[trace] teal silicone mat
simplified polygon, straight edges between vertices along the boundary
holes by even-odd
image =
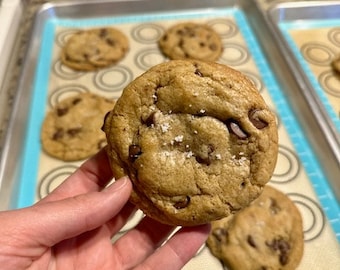
[[[208,23],[220,33],[225,49],[219,61],[243,72],[250,77],[277,116],[279,128],[280,145],[278,163],[270,184],[287,194],[296,204],[300,210],[304,220],[305,243],[312,249],[317,248],[315,243],[329,242],[335,239],[335,243],[340,242],[340,208],[324,174],[310,145],[294,115],[271,70],[243,11],[234,7],[233,8],[201,10],[125,16],[84,19],[66,19],[52,18],[45,21],[36,70],[32,101],[23,157],[23,164],[20,174],[20,187],[15,207],[19,208],[27,206],[49,193],[60,179],[70,174],[81,163],[77,162],[64,162],[55,160],[42,152],[40,141],[40,129],[47,110],[53,106],[55,97],[70,89],[78,91],[95,91],[110,98],[118,98],[125,85],[134,78],[153,65],[167,60],[161,53],[156,44],[157,40],[168,26],[177,22],[192,20]],[[116,26],[127,34],[131,42],[130,54],[118,65],[102,71],[86,73],[73,72],[62,66],[58,58],[58,54],[66,38],[80,28],[109,26]],[[306,258],[303,269],[310,269]]]

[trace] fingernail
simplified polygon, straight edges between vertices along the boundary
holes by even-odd
[[[104,188],[104,192],[110,192],[117,191],[121,189],[128,183],[129,179],[127,176],[125,176],[117,180],[111,184],[105,189]]]

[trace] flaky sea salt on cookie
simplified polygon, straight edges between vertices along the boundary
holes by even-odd
[[[134,187],[131,199],[144,213],[161,222],[174,225],[192,226],[209,222],[229,215],[243,208],[260,195],[261,191],[272,175],[276,163],[278,148],[277,128],[274,114],[270,110],[254,85],[247,77],[235,70],[220,64],[195,60],[173,60],[153,67],[129,84],[124,90],[112,111],[106,117],[104,127],[108,142],[108,153],[113,171],[116,177],[127,175],[131,178]]]

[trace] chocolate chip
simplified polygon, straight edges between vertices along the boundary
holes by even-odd
[[[209,46],[210,50],[215,51],[217,50],[217,45],[216,44],[212,44]]]
[[[288,262],[289,257],[290,245],[287,241],[281,238],[277,238],[279,239],[273,239],[272,242],[270,242],[266,241],[266,245],[272,249],[272,250],[280,252],[279,253],[279,261],[281,265],[286,265]]]
[[[73,105],[75,105],[79,103],[79,101],[80,103],[82,99],[80,98],[75,98],[72,102]]]
[[[288,262],[288,255],[287,253],[284,253],[280,254],[279,260],[281,265],[286,265]]]
[[[183,35],[184,33],[185,32],[181,29],[178,29],[176,32],[177,35]]]
[[[163,41],[167,41],[168,37],[168,35],[164,35],[162,38]]]
[[[272,214],[277,214],[281,209],[277,203],[277,202],[274,198],[270,198],[270,209]]]
[[[234,134],[240,139],[245,139],[249,136],[248,135],[245,131],[243,131],[239,124],[235,121],[234,120],[230,120],[227,122],[227,126],[229,131],[230,132]]]
[[[225,236],[227,236],[228,233],[229,232],[222,228],[218,228],[214,230],[213,229],[212,233],[215,238],[220,242],[222,242],[222,241]]]
[[[136,145],[130,145],[129,148],[129,156],[130,160],[134,161],[135,160],[140,156],[142,152],[140,146]]]
[[[257,247],[254,239],[251,235],[248,235],[247,240],[248,244],[251,246],[255,248]]]
[[[56,113],[57,111],[57,116],[60,117],[67,114],[69,110],[66,106],[65,108],[57,108]]]
[[[58,140],[62,138],[63,138],[64,134],[64,130],[62,128],[58,128],[60,129],[57,129],[55,133],[53,134],[52,139],[57,141]]]
[[[258,114],[258,112],[261,110],[257,109],[253,109],[249,111],[248,115],[249,119],[254,126],[258,129],[262,129],[268,126],[268,123],[260,118]]]
[[[67,132],[67,134],[71,136],[72,137],[73,137],[79,133],[81,132],[82,128],[71,128],[73,129],[68,129]]]
[[[100,29],[99,37],[100,36],[102,38],[107,36],[108,32],[106,28],[104,28]]]
[[[199,69],[196,69],[195,72],[195,74],[201,77],[203,77],[203,75]]]
[[[182,209],[188,206],[190,202],[190,200],[191,200],[189,196],[185,196],[187,197],[180,198],[174,205],[175,208],[178,209]]]
[[[148,127],[153,126],[155,123],[155,112],[152,112],[144,122]]]
[[[107,38],[106,41],[107,44],[113,47],[117,44],[116,43],[113,39]]]
[[[80,62],[74,59],[72,59],[72,57],[66,53],[65,54],[65,58],[67,61]]]
[[[205,157],[197,156],[195,156],[196,161],[201,164],[209,165],[211,164],[211,160],[209,156]]]

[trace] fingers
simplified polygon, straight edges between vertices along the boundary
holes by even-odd
[[[41,204],[22,210],[21,219],[17,224],[24,224],[23,229],[26,230],[25,234],[34,241],[38,241],[40,245],[51,246],[65,239],[68,239],[101,226],[118,214],[126,203],[131,193],[132,185],[127,177],[117,181],[109,187],[101,192],[92,192],[58,201]]]
[[[107,221],[107,225],[110,232],[111,238],[122,229],[129,219],[137,210],[136,206],[129,202],[127,202],[124,206],[120,213],[109,221],[108,223]]]
[[[119,239],[113,246],[113,253],[117,255],[120,259],[120,262],[124,268],[129,269],[142,262],[147,257],[155,251],[168,237],[172,233],[175,228],[174,226],[165,225],[158,222],[146,216],[135,228],[131,230]],[[157,267],[153,269],[162,269]]]
[[[196,254],[199,249],[205,242],[207,238],[210,231],[210,225],[203,225],[198,227],[188,228],[183,228],[176,233],[171,239],[148,258],[140,265],[133,270],[145,270],[156,269],[169,270],[180,269]]]
[[[98,191],[105,187],[113,177],[108,158],[105,149],[102,149],[95,155],[86,161],[70,176],[58,187],[51,193],[46,197],[39,202],[39,203],[43,202],[59,200],[70,197],[85,193],[92,191]]]

